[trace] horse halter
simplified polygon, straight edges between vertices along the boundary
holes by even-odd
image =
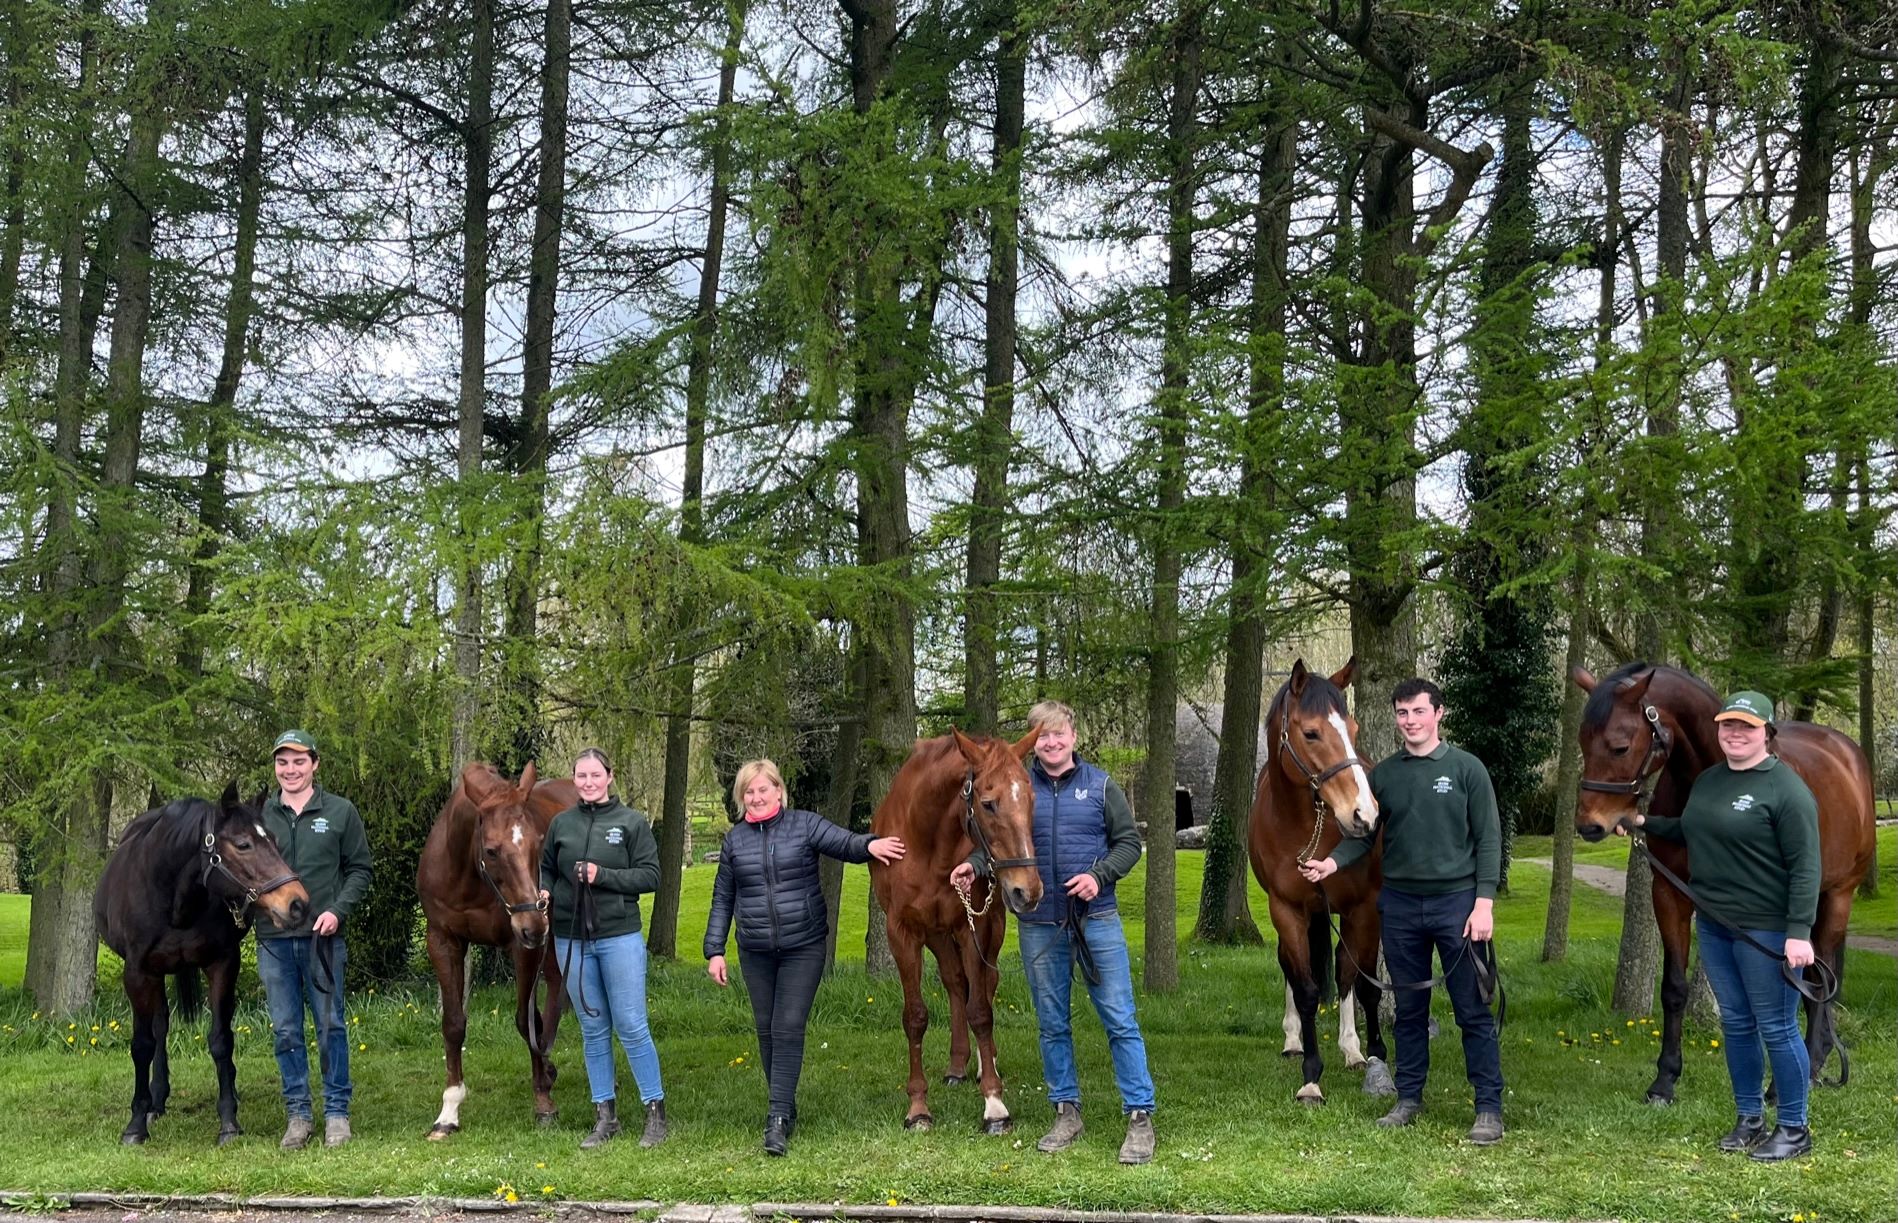
[[[1635,800],[1636,812],[1645,819],[1653,794],[1653,787],[1648,783],[1657,776],[1671,749],[1671,737],[1661,722],[1658,711],[1653,704],[1644,702],[1642,712],[1650,728],[1650,739],[1646,752],[1634,777],[1626,781],[1610,781],[1582,778],[1578,787],[1584,791],[1632,796]]]
[[[1312,800],[1313,818],[1313,830],[1310,838],[1295,860],[1302,865],[1309,861],[1316,852],[1322,836],[1324,818],[1329,809],[1321,791],[1324,782],[1359,763],[1355,756],[1350,755],[1321,771],[1314,771],[1300,756],[1289,739],[1290,718],[1282,713],[1279,751],[1289,758],[1306,780]]]
[[[246,927],[245,915],[261,896],[300,879],[298,874],[292,871],[255,887],[249,887],[232,872],[217,849],[217,833],[207,817],[202,843],[206,859],[201,876],[201,884],[207,886],[213,872],[221,874],[242,892],[241,902],[227,902],[233,922],[240,930]]]
[[[533,900],[521,903],[511,903],[497,882],[489,872],[484,854],[478,854],[477,859],[477,872],[488,885],[507,914],[511,916],[528,912],[547,912],[549,908],[549,901],[541,899],[537,891]]]

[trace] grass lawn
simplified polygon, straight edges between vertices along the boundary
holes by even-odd
[[[1048,1158],[1032,1148],[1050,1113],[1039,1093],[1033,1022],[1012,948],[1005,955],[999,1038],[1021,1133],[998,1140],[977,1135],[981,1099],[972,1087],[932,1089],[939,1129],[925,1135],[902,1132],[904,1057],[896,982],[864,975],[860,959],[866,872],[850,868],[842,943],[848,963],[823,989],[812,1018],[799,1128],[788,1160],[768,1160],[757,1147],[764,1102],[742,989],[718,990],[694,958],[654,967],[650,1004],[675,1130],[671,1143],[651,1153],[626,1140],[584,1155],[575,1148],[590,1111],[571,1018],[559,1041],[561,1128],[534,1129],[524,1056],[499,989],[478,994],[468,1036],[466,1130],[440,1146],[421,1138],[438,1109],[440,1049],[432,984],[355,996],[355,1143],[344,1150],[280,1154],[274,1143],[283,1121],[267,1025],[250,989],[237,1036],[245,1140],[217,1151],[212,1076],[199,1029],[174,1029],[174,1101],[145,1149],[117,1146],[131,1084],[124,1003],[106,983],[97,1014],[69,1025],[36,1017],[16,987],[27,912],[15,898],[0,898],[1,1113],[9,1122],[2,1186],[49,1194],[83,1188],[170,1192],[488,1195],[512,1190],[522,1197],[1026,1204],[1076,1208],[1697,1220],[1890,1220],[1898,1183],[1893,1081],[1898,1078],[1898,985],[1888,960],[1861,955],[1847,981],[1842,1028],[1854,1054],[1852,1085],[1816,1097],[1817,1154],[1793,1165],[1762,1167],[1712,1150],[1732,1111],[1716,1031],[1690,1027],[1679,1105],[1662,1111],[1643,1102],[1657,1044],[1650,1024],[1609,1012],[1619,901],[1577,888],[1569,962],[1538,963],[1548,873],[1520,862],[1497,915],[1510,1010],[1503,1039],[1509,1137],[1493,1150],[1460,1143],[1471,1114],[1456,1032],[1443,1003],[1425,1119],[1392,1134],[1370,1125],[1386,1104],[1360,1094],[1354,1073],[1327,1068],[1328,1107],[1296,1105],[1297,1063],[1279,1058],[1282,985],[1269,950],[1183,947],[1179,990],[1140,1001],[1159,1097],[1160,1154],[1150,1167],[1123,1170],[1113,1162],[1121,1131],[1103,1037],[1083,1000],[1077,1036],[1090,1129],[1074,1151]],[[1202,859],[1179,855],[1180,930],[1189,930]],[[713,872],[687,872],[685,930],[702,920]],[[1140,872],[1120,890],[1137,959],[1143,947]],[[947,1051],[938,996],[928,1062],[938,1075]]]

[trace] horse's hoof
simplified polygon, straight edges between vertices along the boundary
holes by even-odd
[[[1302,1057],[1304,1052],[1302,1048],[1287,1048],[1282,1050],[1280,1056],[1289,1059],[1289,1058]]]
[[[903,1123],[905,1129],[924,1132],[932,1130],[934,1126],[934,1120],[932,1115],[925,1112],[907,1117]]]
[[[1667,1096],[1654,1093],[1649,1093],[1645,1099],[1650,1106],[1657,1108],[1664,1108],[1671,1107],[1674,1101],[1671,1096]]]
[[[147,1115],[151,1118],[156,1118],[165,1115],[166,1109],[165,1104],[161,1102],[154,1102]]]
[[[963,1085],[966,1081],[966,1075],[951,1073],[946,1073],[943,1080],[945,1085],[956,1086]]]
[[[243,1132],[239,1128],[220,1132],[216,1141],[217,1146],[222,1147],[241,1137]]]
[[[1300,1087],[1294,1098],[1300,1103],[1310,1106],[1323,1106],[1326,1102],[1321,1088],[1315,1083],[1308,1083]]]
[[[558,1110],[541,1113],[536,1113],[535,1118],[536,1127],[544,1129],[553,1128],[558,1125],[558,1112]]]
[[[428,1141],[435,1142],[441,1141],[457,1132],[460,1128],[458,1124],[443,1124],[439,1123],[431,1127],[426,1136]]]
[[[148,1141],[148,1135],[143,1132],[128,1131],[121,1134],[121,1145],[131,1146],[142,1145]]]
[[[989,1136],[999,1136],[1013,1132],[1015,1127],[1012,1117],[1004,1117],[986,1121],[983,1126],[983,1133]]]

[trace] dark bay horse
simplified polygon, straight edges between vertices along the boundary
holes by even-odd
[[[466,955],[471,943],[508,950],[516,978],[516,1025],[530,1051],[537,1122],[551,1125],[558,1114],[551,1094],[556,1074],[550,1055],[562,1007],[561,976],[557,958],[546,951],[551,940],[549,916],[539,897],[539,866],[546,830],[556,815],[579,801],[570,779],[536,780],[535,765],[528,763],[518,782],[508,780],[488,763],[469,763],[429,833],[417,870],[417,887],[426,919],[426,947],[440,988],[446,1081],[440,1114],[426,1136],[440,1140],[459,1130],[459,1108],[466,1095],[461,1052],[466,1035]],[[543,979],[549,985],[544,1006],[536,1004],[536,984]]]
[[[283,928],[303,921],[309,896],[259,819],[260,804],[241,805],[234,783],[216,805],[199,798],[181,799],[139,815],[125,829],[100,878],[92,906],[101,940],[124,960],[123,987],[134,1012],[132,1051],[135,1074],[130,1120],[120,1139],[129,1146],[146,1142],[150,1118],[164,1114],[170,1091],[167,1039],[170,1022],[164,976],[176,974],[180,1015],[194,1019],[199,1000],[199,969],[208,980],[211,1022],[206,1044],[217,1069],[220,1146],[239,1136],[232,1019],[235,1010],[241,947],[253,905]]]
[[[1336,950],[1335,976],[1340,1000],[1338,1047],[1348,1069],[1368,1065],[1357,1032],[1356,1002],[1363,1002],[1368,1052],[1382,1064],[1386,1054],[1378,1011],[1380,992],[1373,982],[1381,936],[1376,902],[1381,885],[1381,845],[1358,864],[1330,876],[1321,886],[1307,882],[1297,869],[1303,862],[1328,856],[1345,835],[1371,836],[1379,813],[1369,783],[1369,765],[1358,757],[1355,744],[1357,725],[1342,695],[1356,673],[1355,658],[1329,679],[1307,670],[1301,657],[1267,709],[1264,732],[1268,748],[1250,816],[1248,849],[1253,871],[1267,895],[1286,987],[1285,1056],[1302,1054],[1304,1082],[1294,1097],[1307,1105],[1324,1103],[1316,1024],[1326,962],[1333,954],[1329,913],[1338,915],[1343,943]],[[1387,1070],[1366,1080],[1365,1089],[1376,1094],[1395,1094]]]
[[[1718,744],[1714,719],[1723,701],[1711,687],[1684,669],[1633,662],[1598,680],[1580,667],[1570,677],[1590,695],[1584,709],[1580,735],[1583,779],[1576,814],[1577,833],[1586,841],[1599,842],[1639,809],[1661,816],[1679,817],[1693,782],[1704,770],[1726,759]],[[1852,739],[1829,728],[1802,722],[1780,722],[1770,749],[1805,781],[1817,799],[1821,860],[1821,890],[1812,937],[1815,955],[1842,978],[1844,945],[1854,893],[1873,860],[1875,827],[1870,769],[1864,753]],[[1692,930],[1693,904],[1656,871],[1651,894],[1665,952],[1661,996],[1664,1017],[1662,1047],[1647,1098],[1657,1104],[1671,1103],[1682,1067],[1682,1018],[1688,996],[1687,954]],[[1821,1082],[1821,1067],[1838,1044],[1831,1003],[1819,1007],[1807,999],[1807,1039],[1814,1082]],[[1666,867],[1691,883],[1687,846],[1649,837],[1646,848]]]
[[[871,823],[875,836],[900,836],[907,848],[906,857],[889,865],[871,862],[871,881],[886,916],[886,930],[904,993],[903,1023],[910,1048],[906,1128],[928,1129],[935,1123],[928,1107],[921,1048],[929,1017],[921,989],[922,948],[932,951],[950,1004],[951,1048],[946,1080],[957,1084],[966,1078],[972,1028],[979,1048],[984,1130],[991,1134],[1008,1133],[1014,1123],[1004,1103],[993,1035],[993,1004],[999,978],[997,963],[1006,930],[1003,906],[1018,913],[1040,903],[1043,888],[1033,857],[1033,786],[1021,759],[1039,736],[1035,731],[1017,743],[956,732],[918,742],[895,776]],[[979,846],[993,863],[993,879],[975,883],[969,905],[949,881],[950,871]]]

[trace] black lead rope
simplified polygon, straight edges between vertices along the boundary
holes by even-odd
[[[1088,915],[1089,902],[1071,894],[1068,898],[1065,923],[1073,949],[1074,958],[1089,986],[1100,986],[1101,975],[1092,950],[1086,939],[1086,923],[1090,919]]]
[[[1460,964],[1468,960],[1474,973],[1480,999],[1485,1007],[1494,1010],[1499,1038],[1506,1024],[1507,1000],[1491,940],[1481,942],[1465,937],[1457,954],[1441,973],[1423,981],[1398,983],[1381,978],[1356,961],[1332,911],[1322,884],[1317,884],[1324,920],[1329,924],[1337,945],[1359,975],[1381,990],[1393,992],[1406,991],[1429,991],[1440,985],[1446,986]]]
[[[541,1037],[540,1008],[540,990],[547,944],[552,937],[551,920],[546,934],[535,955],[530,983],[530,1007],[528,1015],[528,1039],[531,1047],[543,1056],[550,1052],[550,1044],[543,1044]],[[541,899],[537,891],[532,901],[512,904],[491,874],[484,857],[477,857],[477,872],[493,892],[499,904],[509,917],[526,912],[548,912],[549,902]]]

